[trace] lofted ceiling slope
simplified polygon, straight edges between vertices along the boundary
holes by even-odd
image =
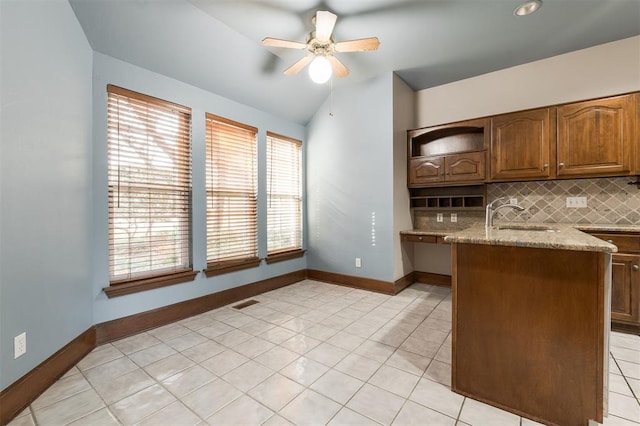
[[[514,17],[513,12],[520,0],[219,0],[69,0],[74,11],[91,45],[94,50],[301,124],[306,124],[328,95],[331,84],[317,85],[310,81],[306,72],[290,77],[281,74],[286,68],[304,55],[303,51],[262,47],[261,40],[267,36],[304,42],[312,28],[311,19],[317,10],[329,10],[339,15],[333,36],[336,41],[377,36],[381,43],[379,51],[335,54],[352,72],[345,79],[333,79],[333,88],[347,85],[387,73],[394,72],[416,91],[640,34],[640,0],[546,0],[539,11],[527,17]]]

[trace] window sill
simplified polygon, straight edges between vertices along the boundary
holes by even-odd
[[[193,281],[198,273],[199,272],[190,269],[183,271],[152,277],[111,283],[108,287],[102,288],[108,298],[116,297],[154,289],[181,283]]]
[[[261,262],[260,258],[254,257],[256,258],[251,258],[230,260],[222,261],[209,264],[207,266],[203,271],[207,277],[210,277],[227,273],[250,268],[257,267]]]
[[[292,259],[303,257],[306,251],[307,250],[298,249],[282,252],[274,253],[272,254],[268,254],[267,258],[265,259],[267,264],[275,263]]]

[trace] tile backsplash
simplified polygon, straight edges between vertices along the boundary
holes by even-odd
[[[487,194],[488,202],[500,197],[517,198],[519,204],[523,206],[526,210],[520,213],[513,211],[500,211],[502,220],[587,224],[608,224],[631,225],[640,224],[640,189],[634,185],[629,185],[635,178],[608,178],[501,183],[487,185]],[[587,208],[566,208],[566,197],[587,197]]]
[[[501,197],[516,198],[526,211],[502,210],[497,213],[496,219],[506,221],[521,221],[553,223],[597,224],[640,225],[640,189],[635,185],[629,185],[629,182],[635,181],[636,177],[624,177],[620,178],[606,178],[502,183],[487,184],[487,203]],[[440,229],[463,228],[475,223],[484,223],[484,211],[450,211],[414,210],[414,229]],[[566,197],[587,197],[587,208],[567,208]],[[449,219],[451,212],[457,212],[458,223],[451,223]],[[444,213],[444,222],[436,222],[436,213]]]

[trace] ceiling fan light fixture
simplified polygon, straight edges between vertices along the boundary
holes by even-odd
[[[537,11],[542,5],[542,0],[531,0],[525,2],[521,4],[514,10],[513,14],[516,16],[526,16],[531,14]]]
[[[319,84],[323,84],[327,82],[330,78],[332,74],[332,69],[331,65],[325,55],[317,55],[313,60],[309,66],[308,72],[310,77],[313,82]]]
[[[282,47],[302,50],[306,49],[308,53],[284,71],[284,75],[291,76],[296,75],[299,71],[308,65],[310,78],[317,84],[322,84],[326,82],[334,75],[338,78],[346,77],[349,73],[349,69],[337,58],[332,53],[337,52],[341,53],[352,52],[373,51],[377,50],[380,43],[377,37],[372,37],[336,42],[332,39],[332,33],[338,16],[328,11],[317,11],[313,21],[315,29],[309,36],[306,43],[298,42],[267,37],[262,40],[263,45],[271,47]]]

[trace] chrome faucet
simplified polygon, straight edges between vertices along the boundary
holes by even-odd
[[[499,210],[503,208],[512,208],[518,211],[522,211],[526,210],[523,207],[516,204],[507,203],[497,206],[496,205],[500,202],[508,200],[505,196],[504,198],[499,198],[490,203],[486,206],[485,227],[489,228],[493,227],[493,221],[495,213]]]

